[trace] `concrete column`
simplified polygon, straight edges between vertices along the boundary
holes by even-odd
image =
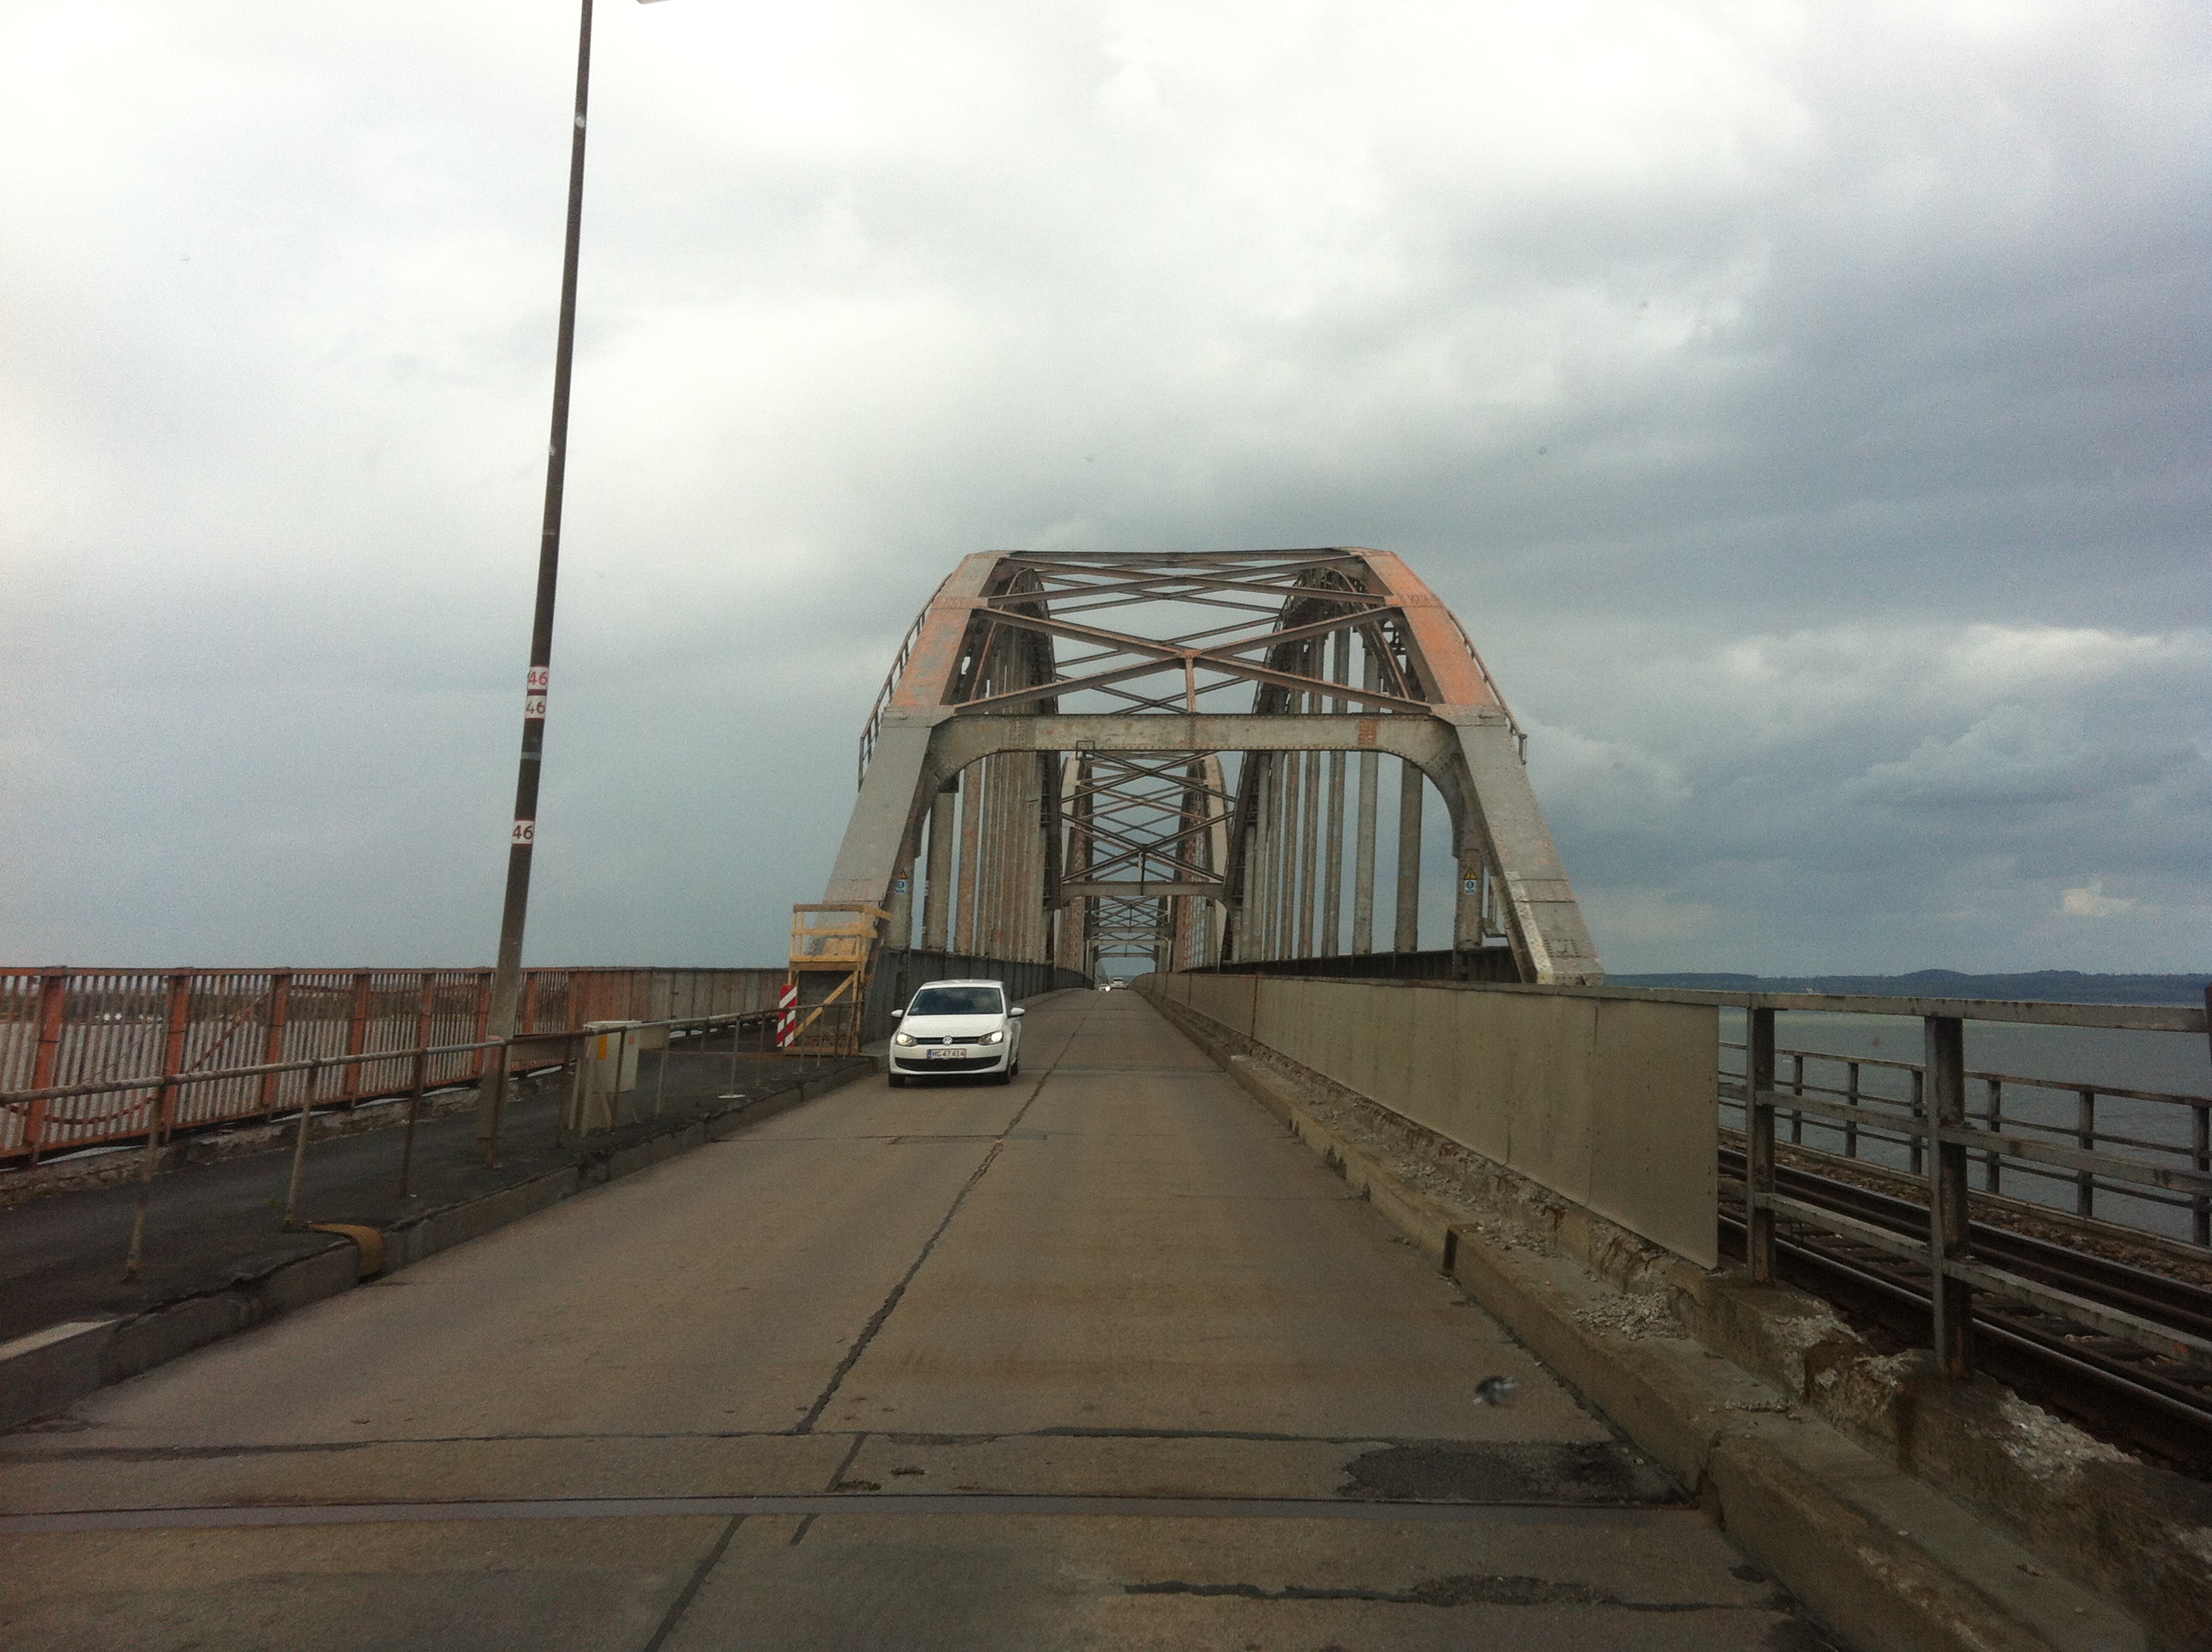
[[[1031,881],[1041,871],[1041,844],[1036,839],[1034,760],[1028,754],[1011,756],[1006,832],[1006,920],[1008,958],[1028,959],[1032,917],[1036,904],[1031,897]]]
[[[1321,915],[1321,752],[1298,752],[1298,957],[1314,957],[1314,919]],[[1310,706],[1318,703],[1318,696],[1309,695]]]
[[[926,950],[948,951],[951,900],[951,877],[957,823],[957,779],[933,799],[927,824],[927,875],[925,884],[921,944]]]
[[[1283,753],[1277,759],[1279,779],[1277,804],[1279,870],[1276,888],[1276,957],[1287,957],[1294,955],[1296,937],[1295,924],[1297,840],[1297,771],[1296,753]]]
[[[1295,754],[1286,753],[1278,756],[1279,780],[1276,812],[1278,834],[1275,927],[1276,943],[1273,956],[1284,958],[1292,955],[1295,944],[1295,907],[1297,861],[1296,807],[1297,774]]]
[[[1089,825],[1091,811],[1090,763],[1079,755],[1068,759],[1071,795],[1066,805],[1070,826],[1067,849],[1067,875],[1071,881],[1085,880],[1091,875],[1094,859]],[[1066,930],[1073,932],[1066,943],[1073,963],[1070,966],[1091,973],[1090,938],[1095,927],[1095,901],[1088,897],[1072,902],[1066,911]]]
[[[881,944],[903,950],[913,945],[913,884],[920,871],[916,863],[918,852],[917,833],[910,832],[902,848],[893,879],[891,895],[884,908],[890,914],[883,927]],[[898,887],[902,880],[906,887]]]
[[[1090,929],[1090,914],[1092,902],[1088,898],[1072,901],[1062,911],[1060,923],[1065,967],[1087,973],[1089,969],[1087,951]]]
[[[1208,753],[1195,769],[1209,794],[1200,797],[1201,809],[1215,817],[1204,834],[1205,864],[1213,875],[1225,878],[1229,859],[1230,835],[1224,797],[1227,789],[1219,753]],[[1202,965],[1212,965],[1222,962],[1221,951],[1229,908],[1225,902],[1208,902],[1204,906]]]
[[[1401,760],[1401,786],[1398,832],[1395,950],[1400,953],[1419,951],[1419,876],[1424,775],[1415,764]]]
[[[1275,766],[1274,835],[1275,838],[1272,957],[1289,957],[1295,938],[1291,914],[1295,893],[1296,843],[1294,805],[1296,779],[1293,754],[1279,754]]]
[[[1263,760],[1266,765],[1261,782],[1261,826],[1262,874],[1260,911],[1256,935],[1259,949],[1255,956],[1262,960],[1276,957],[1279,932],[1280,904],[1279,898],[1280,841],[1279,797],[1281,786],[1280,754],[1268,754]]]
[[[1271,801],[1268,774],[1262,769],[1255,784],[1255,804],[1251,842],[1249,847],[1250,864],[1245,905],[1242,956],[1249,961],[1266,958],[1271,892],[1269,869],[1272,835],[1268,816]],[[1247,756],[1247,762],[1272,763],[1257,753]]]
[[[1021,875],[1018,894],[1022,949],[1018,956],[1030,962],[1048,962],[1048,928],[1043,901],[1045,850],[1043,819],[1045,756],[1035,753],[1018,760],[1024,781],[1021,790],[1021,818],[1017,826],[1017,841],[1021,847]]]
[[[960,843],[953,951],[965,955],[975,951],[979,893],[984,796],[987,790],[988,759],[970,765],[963,774],[960,798]]]
[[[1482,860],[1478,851],[1463,851],[1458,859],[1455,902],[1455,917],[1452,944],[1455,951],[1467,951],[1482,945]]]
[[[1353,886],[1353,922],[1352,952],[1364,955],[1372,953],[1376,871],[1376,847],[1380,755],[1370,750],[1359,752]],[[1376,686],[1378,675],[1375,656],[1363,647],[1362,684],[1370,689]]]
[[[1029,784],[1032,763],[1027,754],[1006,754],[1004,813],[998,823],[1001,831],[1000,896],[1002,950],[997,956],[1010,959],[1024,959],[1027,934],[1027,902],[1024,896],[1029,865],[1030,834],[1026,824],[1034,818]]]
[[[1346,759],[1341,750],[1327,753],[1327,786],[1319,952],[1323,956],[1339,956],[1341,951],[1341,919]],[[1341,631],[1333,639],[1329,679],[1339,683],[1347,681],[1350,635]],[[1331,714],[1340,714],[1347,709],[1345,699],[1333,696],[1327,701]]]
[[[998,754],[987,760],[988,774],[978,922],[978,951],[996,959],[1007,957],[1006,914],[1007,814],[1012,790],[1008,754]]]

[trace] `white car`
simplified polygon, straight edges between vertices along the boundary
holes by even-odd
[[[886,1064],[890,1087],[902,1088],[910,1077],[957,1074],[987,1075],[994,1084],[1006,1084],[1018,1072],[1022,1008],[1009,1005],[1002,984],[993,980],[949,980],[927,982],[919,987],[906,1010],[897,1014]]]

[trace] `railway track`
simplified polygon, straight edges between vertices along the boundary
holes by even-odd
[[[1974,1315],[1980,1366],[2033,1400],[2066,1414],[2110,1440],[2155,1455],[2187,1473],[2212,1476],[2212,1363],[2154,1352],[2044,1310],[1977,1291]],[[1978,1222],[1971,1225],[1971,1247],[1976,1259],[2043,1284],[2203,1337],[2212,1337],[2212,1291],[2119,1262]],[[1929,1296],[1928,1270],[1874,1247],[1782,1216],[1777,1224],[1778,1266],[1784,1277],[1880,1323],[1906,1344],[1926,1343]],[[1787,1165],[1776,1167],[1777,1192],[1899,1234],[1924,1238],[1929,1218],[1926,1206]],[[1741,1254],[1742,1150],[1723,1145],[1722,1228]]]

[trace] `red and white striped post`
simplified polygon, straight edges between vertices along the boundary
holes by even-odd
[[[798,987],[795,981],[786,981],[779,993],[776,1031],[776,1042],[779,1048],[787,1048],[794,1039],[797,1028]]]

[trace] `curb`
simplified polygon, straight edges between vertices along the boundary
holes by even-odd
[[[1637,1339],[1585,1324],[1582,1316],[1620,1298],[1571,1258],[1499,1244],[1307,1110],[1296,1083],[1270,1063],[1237,1054],[1201,1019],[1153,1000],[1164,1014],[1567,1383],[1696,1493],[1709,1516],[1822,1621],[1868,1652],[2152,1652],[2143,1625],[2048,1568],[2028,1551],[1913,1476],[1882,1461],[1838,1430],[1792,1406],[1780,1391],[1681,1333]]]
[[[333,1234],[329,1247],[207,1293],[182,1298],[129,1317],[71,1321],[0,1345],[0,1431],[59,1412],[93,1393],[296,1309],[347,1291],[366,1278],[381,1277],[558,1204],[564,1200],[781,1114],[879,1070],[878,1062],[864,1056],[813,1078],[615,1151],[586,1154],[577,1163],[477,1198],[357,1236]]]

